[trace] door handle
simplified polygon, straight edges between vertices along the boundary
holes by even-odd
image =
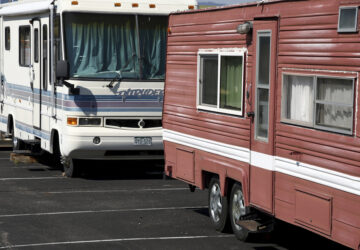
[[[252,118],[252,120],[255,116],[255,113],[252,111],[248,112],[247,113],[247,117]]]
[[[248,112],[247,113],[247,117],[251,119],[251,123],[254,121],[255,113],[252,111]]]

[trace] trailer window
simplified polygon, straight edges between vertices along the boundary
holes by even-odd
[[[31,60],[31,50],[30,31],[30,26],[21,26],[19,29],[19,62],[20,66],[30,66]]]
[[[218,73],[218,57],[216,56],[204,56],[202,57],[201,58],[201,71],[202,71],[200,80],[201,92],[201,103],[202,105],[217,106],[217,101],[218,89],[217,85]]]
[[[229,52],[227,51],[217,50],[212,52],[199,52],[198,98],[198,108],[200,109],[223,113],[227,113],[237,115],[242,115],[243,99],[243,71],[244,51],[233,51]]]
[[[303,126],[347,134],[352,134],[353,128],[354,94],[354,79],[344,78],[338,78],[319,76],[311,76],[283,75],[282,105],[282,121]]]
[[[220,76],[221,74],[220,83],[220,108],[235,110],[241,111],[242,105],[242,74],[243,64],[242,66],[243,58],[240,56],[221,56],[221,65]]]
[[[340,7],[339,12],[338,28],[338,32],[356,32],[357,30],[357,24],[358,10],[358,6],[355,6],[351,7]]]
[[[10,50],[10,27],[5,27],[5,48],[6,50]]]
[[[314,94],[314,90],[313,86],[314,82],[314,78],[311,76],[285,75],[284,74],[283,81],[283,99],[282,116],[283,120],[287,120],[301,125],[309,126],[313,126]]]
[[[330,130],[339,131],[343,131],[347,133],[352,133],[353,115],[353,79],[341,79],[333,78],[317,77],[317,81],[316,110],[316,116],[315,125],[321,128],[325,128]]]

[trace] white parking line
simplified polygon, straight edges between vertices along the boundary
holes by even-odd
[[[60,177],[35,177],[19,178],[0,178],[0,181],[6,181],[21,180],[40,180],[55,179],[64,179],[66,178],[62,177],[58,176]]]
[[[128,212],[149,211],[153,211],[170,210],[174,210],[195,209],[200,209],[207,208],[207,206],[196,206],[192,207],[172,207],[152,208],[148,208],[128,209],[123,209],[103,210],[92,210],[74,211],[58,212],[38,213],[18,214],[0,215],[0,218],[18,217],[37,216],[57,215],[78,214],[100,213],[107,213],[124,212]]]
[[[154,189],[149,188],[149,189],[135,189],[130,190],[128,189],[110,190],[79,190],[63,191],[59,191],[43,192],[41,193],[52,194],[63,194],[82,193],[98,193],[125,192],[136,192],[159,191],[180,191],[189,190],[189,188],[152,188]]]
[[[84,244],[97,243],[119,242],[139,241],[143,241],[164,240],[175,240],[196,239],[217,238],[224,238],[235,237],[232,235],[204,235],[202,236],[186,236],[164,237],[151,237],[145,238],[147,237],[139,238],[131,238],[109,239],[99,240],[77,241],[58,242],[44,243],[27,244],[17,245],[11,245],[3,247],[0,247],[0,249],[18,248],[33,247],[47,246],[64,245]]]

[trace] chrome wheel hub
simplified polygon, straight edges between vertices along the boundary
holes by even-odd
[[[233,222],[237,230],[241,230],[242,228],[239,226],[238,226],[236,222],[243,216],[246,214],[246,210],[244,202],[243,194],[241,190],[237,190],[234,194],[234,196],[232,202],[232,212],[231,214]]]
[[[210,193],[210,214],[213,221],[218,222],[220,219],[221,214],[222,210],[222,200],[221,195],[220,188],[219,184],[215,183],[212,187]]]

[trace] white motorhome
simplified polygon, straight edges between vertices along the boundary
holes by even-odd
[[[0,96],[0,130],[13,137],[13,147],[18,150],[22,148],[24,143],[40,145],[42,149],[51,153],[63,164],[66,175],[72,177],[78,173],[78,160],[85,159],[109,160],[118,159],[163,159],[163,154],[161,114],[163,102],[168,14],[172,12],[197,8],[197,0],[118,0],[37,0],[24,0],[1,5],[0,14],[0,69],[1,73]]]

